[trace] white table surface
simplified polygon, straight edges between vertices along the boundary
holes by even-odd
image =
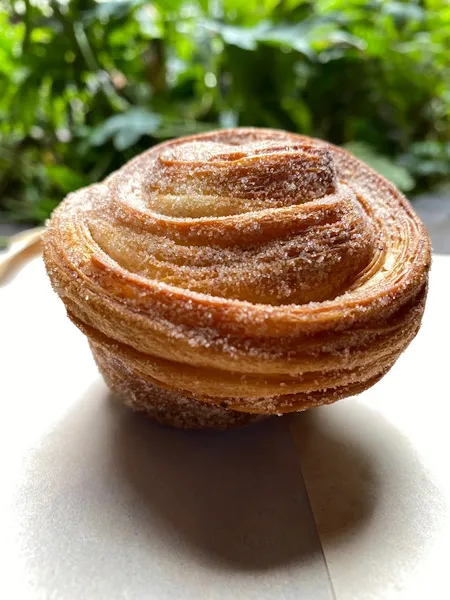
[[[62,305],[50,290],[40,258],[30,262],[0,291],[1,373],[0,385],[3,410],[0,426],[0,543],[1,585],[6,598],[95,599],[105,598],[248,599],[366,600],[412,600],[425,598],[433,582],[435,598],[450,598],[447,568],[450,545],[450,471],[446,462],[450,454],[448,373],[450,369],[449,337],[450,256],[435,256],[429,298],[422,332],[383,381],[361,396],[290,418],[277,418],[257,426],[223,433],[188,433],[163,428],[131,413],[113,400],[97,372],[83,336],[66,319]]]

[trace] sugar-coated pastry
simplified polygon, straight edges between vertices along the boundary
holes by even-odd
[[[54,212],[44,236],[44,259],[53,287],[64,303],[70,318],[86,335],[100,370],[109,386],[121,395],[127,404],[167,424],[188,428],[225,427],[258,419],[265,415],[299,411],[361,392],[381,379],[418,332],[424,307],[430,263],[430,243],[424,227],[402,194],[393,185],[351,154],[326,142],[276,130],[237,128],[177,139],[151,148],[99,183],[70,194]]]

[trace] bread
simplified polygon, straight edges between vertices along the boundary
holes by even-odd
[[[424,307],[430,263],[430,243],[424,227],[402,194],[390,183],[346,151],[322,141],[275,130],[242,128],[212,132],[163,143],[140,155],[103,181],[69,195],[53,213],[44,237],[44,260],[53,286],[65,305],[69,317],[87,336],[99,368],[109,386],[132,407],[170,425],[188,428],[223,427],[249,422],[267,415],[299,411],[358,393],[376,383],[391,367],[418,332]]]

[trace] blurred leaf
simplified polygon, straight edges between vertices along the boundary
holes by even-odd
[[[208,131],[214,127],[211,124],[195,121],[171,119],[166,119],[166,121],[162,123],[159,129],[153,134],[155,138],[161,139],[165,139],[191,135]]]
[[[414,188],[414,181],[407,170],[390,159],[377,153],[369,146],[362,142],[350,142],[344,146],[347,150],[365,162],[375,170],[393,183],[401,190],[407,192]]]
[[[54,184],[57,187],[64,193],[68,193],[88,184],[88,180],[86,176],[73,170],[66,166],[55,164],[51,164],[46,167],[46,172],[50,183]]]
[[[135,12],[135,17],[139,24],[142,33],[152,39],[158,38],[162,38],[164,33],[162,21],[158,12],[149,4],[145,4]]]
[[[402,163],[409,171],[417,176],[426,176],[434,179],[439,178],[450,178],[450,142],[442,142],[427,140],[428,141],[417,142],[411,145],[409,152],[402,156]]]
[[[205,23],[208,31],[218,33],[226,44],[238,47],[247,50],[256,50],[258,39],[261,34],[268,29],[268,24],[263,22],[254,27],[246,27],[223,24],[218,22],[209,21]]]
[[[100,2],[96,2],[94,8],[85,11],[84,16],[85,20],[90,21],[97,19],[106,20],[110,18],[119,19],[127,16],[131,10],[144,4],[146,0],[107,0]]]
[[[130,109],[122,114],[116,115],[108,119],[93,129],[90,138],[91,145],[98,146],[103,145],[106,141],[112,138],[116,149],[121,150],[125,149],[133,145],[144,135],[151,135],[156,133],[161,123],[161,116],[145,109],[136,107]]]
[[[309,38],[310,28],[308,24],[303,23],[298,25],[280,25],[272,28],[265,31],[261,31],[258,37],[258,41],[266,43],[279,45],[283,47],[290,48],[307,56],[312,57],[314,53],[312,49],[311,42]]]
[[[219,33],[225,43],[247,50],[256,50],[258,43],[275,45],[294,50],[311,58],[315,55],[314,45],[321,49],[334,45],[344,45],[364,50],[366,46],[365,42],[356,36],[342,30],[336,25],[321,17],[317,17],[295,24],[273,24],[268,21],[263,21],[252,27],[232,26],[210,21],[206,23],[207,30]]]
[[[424,18],[424,10],[419,5],[412,2],[403,2],[390,0],[389,2],[381,4],[381,8],[383,12],[396,18],[400,22],[405,22],[409,20],[420,21]]]

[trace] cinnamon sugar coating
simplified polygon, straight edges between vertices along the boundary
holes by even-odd
[[[430,244],[426,230],[400,191],[350,153],[322,141],[275,130],[240,128],[183,138],[156,146],[126,164],[103,182],[70,194],[53,214],[44,237],[44,259],[53,287],[65,304],[69,316],[88,337],[99,367],[109,385],[123,396],[130,405],[172,425],[184,427],[223,427],[248,421],[252,417],[302,410],[358,393],[377,382],[389,369],[418,332],[424,307],[430,261]]]

